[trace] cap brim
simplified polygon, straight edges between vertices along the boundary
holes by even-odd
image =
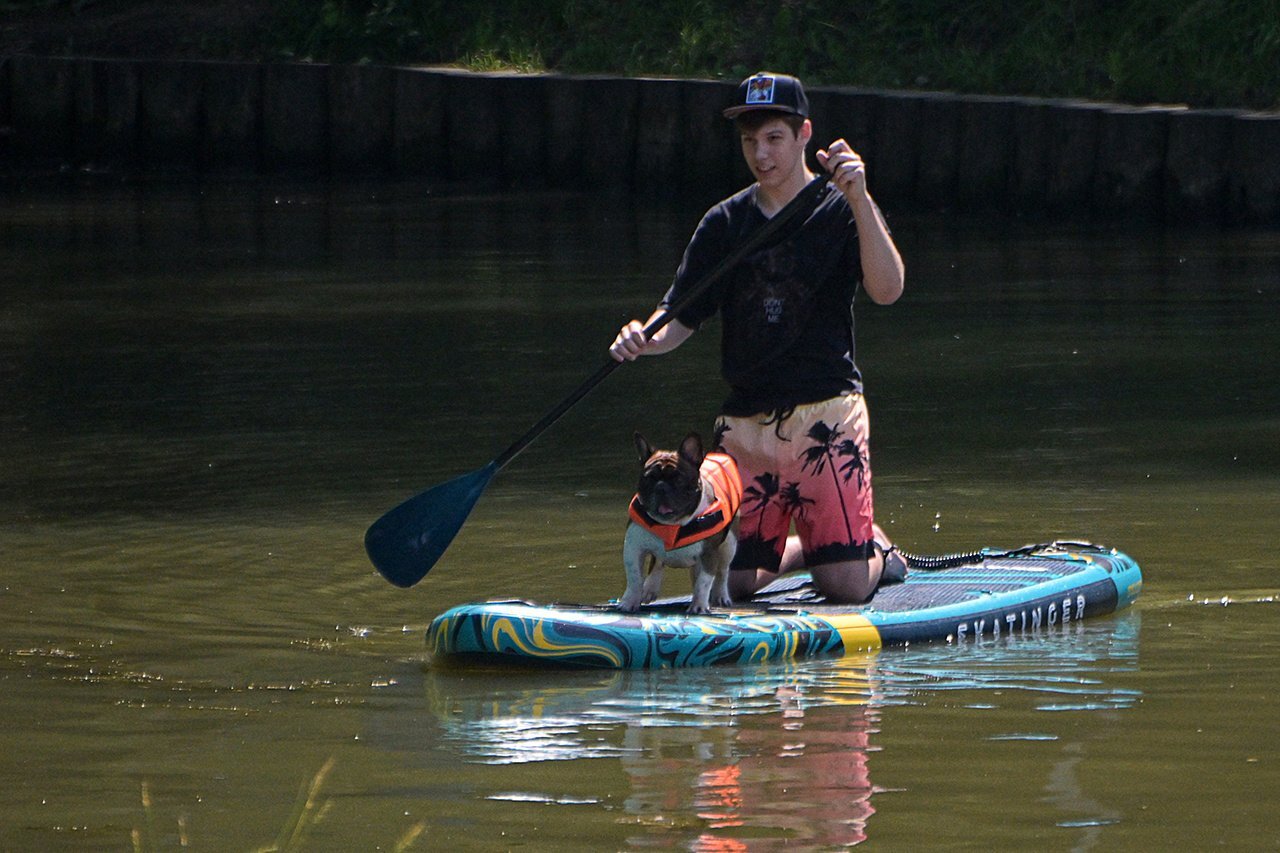
[[[749,105],[738,105],[725,109],[722,113],[725,118],[731,119],[745,112],[763,110],[786,113],[802,116],[808,118],[805,114],[794,108],[782,105],[766,104],[751,104]]]

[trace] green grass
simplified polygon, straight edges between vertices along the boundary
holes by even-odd
[[[814,83],[1186,104],[1209,107],[1280,108],[1280,0],[833,0],[378,0],[274,0],[275,23],[253,49],[265,55],[245,56],[242,42],[228,37],[219,49],[216,32],[205,42],[211,54],[247,59],[288,58],[320,61],[453,64],[471,68],[737,79],[763,67],[795,73]],[[0,10],[74,8],[87,15],[97,9],[128,7],[131,0],[0,0]],[[174,15],[190,3],[174,1]]]
[[[322,3],[285,0],[290,12],[281,50],[324,60],[414,61],[569,72],[738,78],[763,67],[791,71],[815,83],[938,89],[968,92],[1268,108],[1280,107],[1280,1],[1264,0],[893,0],[663,0],[629,3],[603,0],[328,0]]]

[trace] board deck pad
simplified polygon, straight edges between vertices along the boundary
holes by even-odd
[[[1090,544],[1057,542],[1006,551],[986,549],[956,558],[916,558],[905,581],[880,587],[868,602],[856,605],[827,603],[804,572],[782,577],[747,601],[703,615],[687,615],[688,596],[665,598],[628,615],[611,604],[541,604],[520,600],[491,601],[457,606],[438,616],[427,630],[427,645],[438,661],[455,663],[544,664],[579,667],[654,668],[749,663],[822,656],[836,656],[907,643],[939,641],[959,642],[1044,631],[1078,620],[1103,615],[1128,606],[1139,593],[1143,582],[1137,562],[1120,551]]]

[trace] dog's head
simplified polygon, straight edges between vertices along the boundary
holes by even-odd
[[[683,441],[677,451],[654,449],[638,431],[635,435],[636,450],[643,467],[637,491],[639,502],[651,519],[664,524],[674,524],[691,516],[697,509],[702,497],[702,486],[699,469],[705,456],[700,435],[691,432]]]

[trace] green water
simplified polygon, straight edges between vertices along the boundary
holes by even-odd
[[[657,299],[707,198],[662,204],[572,195],[469,196],[411,184],[7,185],[0,195],[0,831],[0,850],[132,849],[256,850],[289,829],[301,786],[318,780],[302,850],[390,849],[412,835],[413,849],[832,849],[868,840],[894,850],[934,846],[1064,850],[1273,849],[1280,844],[1277,726],[1277,520],[1280,505],[1280,235],[889,217],[908,265],[908,294],[894,307],[859,310],[859,357],[870,386],[878,517],[905,549],[926,554],[1078,536],[1120,547],[1142,563],[1147,585],[1133,610],[1038,637],[884,651],[872,658],[672,673],[458,672],[430,666],[421,635],[432,617],[453,604],[493,596],[601,601],[622,592],[619,544],[634,476],[630,436],[637,427],[661,442],[709,425],[719,397],[713,330],[672,355],[623,368],[495,479],[444,559],[412,590],[392,588],[368,566],[359,543],[367,524],[405,496],[487,462],[600,364],[616,328]]]

